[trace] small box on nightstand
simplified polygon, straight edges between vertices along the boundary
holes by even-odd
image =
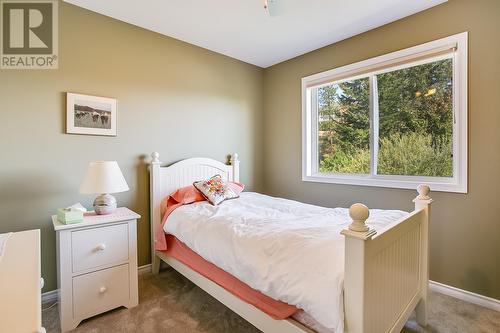
[[[66,224],[71,224],[83,222],[83,213],[82,211],[78,211],[65,208],[59,208],[57,211],[57,218],[59,222]]]

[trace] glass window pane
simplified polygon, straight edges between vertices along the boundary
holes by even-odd
[[[393,175],[428,176],[453,177],[453,157],[452,142],[453,120],[452,75],[453,67],[452,59],[446,59],[377,75],[377,80],[379,104],[379,133],[378,174]]]
[[[370,170],[370,140],[369,101],[369,78],[353,80],[324,86],[317,89],[318,111],[318,152],[319,172],[326,173],[368,174]]]

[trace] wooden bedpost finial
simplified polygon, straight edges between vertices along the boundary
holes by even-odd
[[[369,216],[369,211],[368,207],[363,204],[359,203],[354,203],[349,209],[349,214],[353,221],[349,226],[350,230],[358,232],[367,232],[369,229],[365,223]]]
[[[419,209],[427,207],[432,203],[433,199],[429,196],[430,190],[430,189],[429,185],[425,184],[421,184],[417,186],[417,189],[418,195],[413,201],[415,204],[415,209]]]
[[[239,157],[237,153],[233,153],[231,156],[231,161],[230,159],[231,165],[235,165],[235,163],[240,162],[239,159]]]
[[[429,197],[430,189],[429,185],[425,184],[421,184],[417,186],[418,197],[417,195],[416,200],[427,200],[432,199]]]
[[[230,162],[232,167],[232,181],[237,182],[239,182],[240,173],[239,168],[240,161],[237,153],[233,153],[231,156]]]
[[[160,156],[158,152],[154,152],[151,154],[152,158],[152,163],[160,163],[159,156]]]

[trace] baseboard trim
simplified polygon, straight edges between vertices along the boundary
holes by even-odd
[[[59,289],[57,289],[50,291],[41,294],[41,300],[42,304],[50,303],[54,301],[57,301],[59,296]],[[138,275],[141,275],[149,273],[153,270],[151,264],[146,264],[148,265],[139,266],[138,269]]]
[[[51,303],[58,300],[59,290],[57,289],[53,290],[48,292],[42,293],[41,300],[42,304]]]
[[[433,291],[459,299],[471,303],[478,305],[500,312],[500,300],[495,299],[447,285],[433,281],[429,281],[429,288]],[[41,299],[43,305],[50,302],[57,301],[59,294],[59,290],[58,289],[43,293]],[[149,264],[138,267],[138,275],[141,275],[151,273],[152,269],[152,264]]]
[[[146,264],[148,265],[139,266],[138,269],[138,275],[142,275],[144,274],[151,273],[152,271],[152,265],[150,264]]]
[[[454,287],[437,282],[433,281],[429,281],[429,288],[433,291],[456,298],[464,301],[485,307],[500,312],[500,300],[499,300],[485,296],[471,292]]]

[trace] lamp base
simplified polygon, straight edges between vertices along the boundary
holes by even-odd
[[[109,194],[101,194],[95,198],[93,205],[96,214],[101,215],[105,215],[113,213],[116,210],[117,206],[117,202],[114,196],[113,196]]]

